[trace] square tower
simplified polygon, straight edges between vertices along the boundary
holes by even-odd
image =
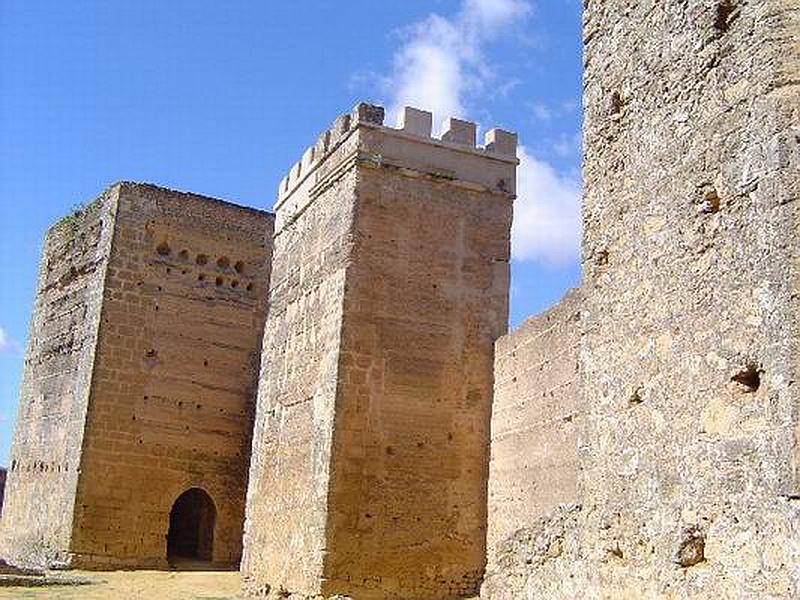
[[[359,598],[456,598],[477,590],[484,568],[487,469],[494,341],[507,330],[511,216],[515,190],[516,136],[499,130],[489,131],[485,148],[475,148],[476,125],[452,118],[442,139],[431,139],[431,114],[407,107],[399,130],[383,126],[384,109],[360,103],[351,113],[339,117],[281,183],[278,196],[270,310],[266,325],[248,496],[243,571],[248,591],[284,590],[306,594],[351,594]]]
[[[208,198],[140,184],[118,183],[85,208],[61,220],[46,237],[22,382],[19,411],[2,520],[2,553],[10,562],[26,565],[97,567],[165,566],[168,559],[186,557],[233,565],[240,557],[248,458],[271,253],[273,215]]]

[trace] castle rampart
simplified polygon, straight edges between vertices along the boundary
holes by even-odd
[[[498,569],[496,562],[501,546],[510,542],[517,531],[527,527],[560,505],[577,503],[577,475],[578,427],[582,417],[578,396],[578,370],[580,331],[580,292],[572,289],[556,306],[528,320],[515,330],[497,341],[495,352],[495,381],[491,428],[491,456],[488,500],[487,571]]]
[[[800,12],[793,0],[585,1],[584,6],[584,183],[582,283],[557,305],[507,335],[511,219],[517,162],[515,134],[493,129],[478,148],[476,124],[451,118],[441,139],[431,137],[432,114],[406,107],[399,128],[386,127],[383,108],[362,103],[336,120],[290,170],[278,188],[275,215],[143,184],[120,183],[52,229],[45,240],[0,533],[2,557],[22,566],[162,567],[183,557],[230,566],[240,558],[245,594],[316,599],[341,593],[359,600],[448,600],[480,594],[485,599],[800,598],[800,398],[799,394],[800,254]]]
[[[584,222],[579,401],[586,418],[579,424],[577,507],[563,507],[516,532],[487,576],[482,595],[488,598],[794,598],[800,596],[800,508],[798,504],[798,363],[797,298],[800,92],[800,16],[795,3],[782,0],[654,3],[618,1],[587,3],[584,13]]]

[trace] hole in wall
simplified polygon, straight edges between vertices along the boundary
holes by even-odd
[[[732,377],[731,380],[735,383],[746,393],[754,393],[760,388],[761,382],[761,369],[756,365],[750,364]]]
[[[625,101],[619,91],[614,91],[611,96],[611,115],[619,115],[622,111],[625,105]]]
[[[237,288],[239,285],[239,281],[237,280],[232,280],[231,283],[231,287],[233,288]]]
[[[245,266],[243,261],[237,261],[234,265],[234,270],[238,273],[243,273],[244,271]]]
[[[201,265],[205,265],[208,263],[208,259],[207,255],[203,254],[198,254],[195,260],[196,264]]]
[[[215,281],[215,284],[218,286],[222,286],[224,283],[224,281],[222,277],[217,277]]]
[[[643,402],[642,393],[642,387],[638,387],[633,390],[628,400],[628,404],[631,406],[635,406],[640,404]]]
[[[204,273],[203,275],[202,273],[198,275],[197,280],[201,282],[205,281],[206,277]]]
[[[617,541],[614,546],[608,549],[608,553],[613,556],[619,559],[624,559],[624,554]]]
[[[253,285],[252,283],[248,283],[246,287],[247,292],[248,291],[252,291],[253,289]]]
[[[732,23],[736,16],[736,8],[734,0],[721,0],[717,5],[714,26],[720,33],[725,33],[729,30]]]
[[[710,186],[706,186],[701,189],[702,195],[702,199],[699,208],[700,212],[704,214],[712,214],[718,212],[720,209],[721,201],[716,189]]]
[[[165,240],[157,246],[156,251],[160,256],[168,256],[171,252],[171,248]]]
[[[218,268],[223,269],[227,269],[230,265],[230,261],[228,257],[224,256],[222,256],[217,260],[217,264]]]
[[[188,250],[184,249],[179,254],[179,258],[182,260],[188,260],[189,256],[189,254]]]
[[[609,252],[605,249],[600,249],[595,255],[595,264],[598,266],[607,266],[609,262]]]
[[[675,562],[683,568],[686,568],[694,566],[705,561],[704,551],[705,549],[705,535],[696,527],[691,527],[683,531],[681,540],[675,558]]]

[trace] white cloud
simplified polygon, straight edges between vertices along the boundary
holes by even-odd
[[[394,54],[392,74],[384,80],[384,89],[390,97],[389,108],[390,119],[396,120],[403,106],[409,105],[433,111],[436,119],[436,131],[440,130],[441,123],[448,117],[465,117],[467,113],[466,99],[484,89],[495,76],[483,53],[485,44],[496,38],[502,31],[527,15],[531,11],[529,3],[522,0],[464,0],[458,13],[451,19],[434,14],[404,30],[405,44]]]
[[[572,99],[573,100],[568,100],[562,103],[562,108],[565,113],[573,113],[580,109],[581,105],[580,100]]]
[[[562,133],[553,144],[553,150],[559,157],[566,158],[575,156],[580,154],[582,143],[582,136],[580,132],[569,135]]]
[[[11,340],[10,340],[5,331],[1,326],[0,329],[0,352],[4,352],[10,350],[12,346]]]
[[[467,113],[482,108],[473,106],[474,99],[488,96],[488,90],[498,87],[492,67],[484,53],[486,45],[531,14],[531,5],[523,0],[463,0],[459,13],[449,18],[434,14],[404,30],[404,43],[394,55],[392,74],[383,80],[384,90],[388,96],[389,122],[396,121],[402,107],[408,105],[433,111],[435,119],[435,131],[440,131],[442,122],[450,116],[467,117]],[[530,260],[552,265],[561,265],[575,261],[579,257],[581,217],[581,198],[580,183],[577,177],[559,174],[552,166],[528,154],[524,147],[520,147],[519,181],[512,238],[512,255],[515,260]],[[549,118],[553,111],[542,104],[539,111],[541,118]],[[568,151],[566,142],[556,150]]]
[[[543,121],[549,121],[552,117],[552,111],[549,107],[544,104],[540,103],[535,103],[530,106],[534,115],[538,120]]]
[[[551,165],[532,156],[524,147],[519,147],[520,165],[518,175],[518,197],[515,203],[512,237],[512,257],[516,260],[532,260],[556,266],[578,261],[581,235],[581,184],[577,176],[560,174]]]

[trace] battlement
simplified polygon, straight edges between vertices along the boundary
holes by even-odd
[[[453,118],[448,119],[445,131],[439,139],[432,136],[433,116],[431,112],[405,106],[397,128],[384,125],[385,112],[383,107],[359,102],[351,112],[339,116],[291,168],[279,185],[275,209],[278,213],[277,234],[286,220],[303,208],[314,195],[314,188],[324,187],[323,182],[357,164],[398,169],[402,174],[414,177],[426,176],[438,181],[482,191],[490,191],[513,197],[515,193],[514,169],[519,162],[516,156],[517,134],[495,128],[485,133],[483,146],[476,145],[477,127],[475,123]]]

